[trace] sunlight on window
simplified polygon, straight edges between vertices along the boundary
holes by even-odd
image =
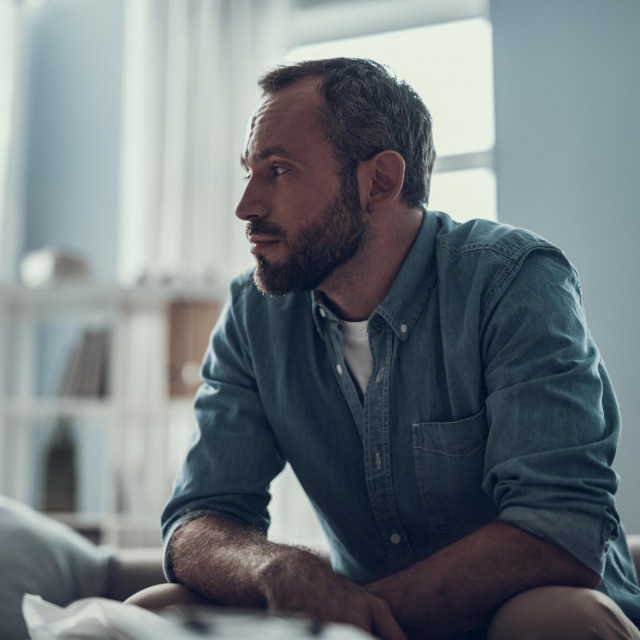
[[[336,40],[297,47],[290,52],[287,60],[295,61],[343,56],[348,57],[364,57],[386,64],[401,78],[407,81],[423,98],[433,118],[435,143],[439,156],[460,154],[491,149],[494,145],[494,120],[491,23],[483,17],[466,20],[341,40]]]
[[[497,219],[496,188],[495,174],[492,170],[484,168],[435,173],[433,177],[428,209],[444,211],[450,215],[455,221],[462,222],[476,218]]]

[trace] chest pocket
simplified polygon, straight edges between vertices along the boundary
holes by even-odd
[[[469,418],[453,422],[438,422],[416,423],[412,425],[415,470],[422,503],[432,530],[437,533],[460,533],[474,530],[497,515],[498,511],[493,500],[482,491],[485,454],[488,432],[484,407],[479,413]]]

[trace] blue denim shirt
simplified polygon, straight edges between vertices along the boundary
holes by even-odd
[[[195,408],[199,426],[162,518],[165,544],[181,523],[209,510],[268,529],[269,484],[288,460],[309,497],[330,542],[333,568],[356,581],[367,581],[409,565],[498,518],[563,547],[585,565],[604,576],[600,589],[614,598],[630,618],[640,619],[640,591],[614,502],[618,479],[612,468],[621,423],[614,393],[600,355],[587,330],[577,273],[559,249],[528,231],[480,220],[459,224],[440,212],[426,212],[417,237],[389,293],[367,321],[374,368],[363,399],[347,369],[338,322],[321,293],[299,293],[273,298],[259,294],[249,272],[232,282],[230,297],[214,332],[201,369],[204,382],[196,397]]]

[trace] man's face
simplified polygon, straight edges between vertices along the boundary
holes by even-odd
[[[306,291],[318,288],[337,268],[350,260],[362,245],[367,228],[366,218],[361,209],[355,176],[340,174],[332,147],[319,130],[318,117],[321,98],[315,91],[315,81],[305,80],[264,98],[254,116],[242,160],[248,174],[248,184],[236,210],[236,215],[247,222],[247,234],[257,264],[253,279],[261,292],[276,296],[295,291]]]

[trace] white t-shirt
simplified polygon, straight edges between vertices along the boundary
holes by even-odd
[[[339,321],[339,327],[343,335],[343,339],[342,346],[344,357],[353,378],[357,384],[363,396],[365,395],[367,385],[373,369],[373,360],[368,337],[367,325],[368,320],[355,322],[343,321]]]

